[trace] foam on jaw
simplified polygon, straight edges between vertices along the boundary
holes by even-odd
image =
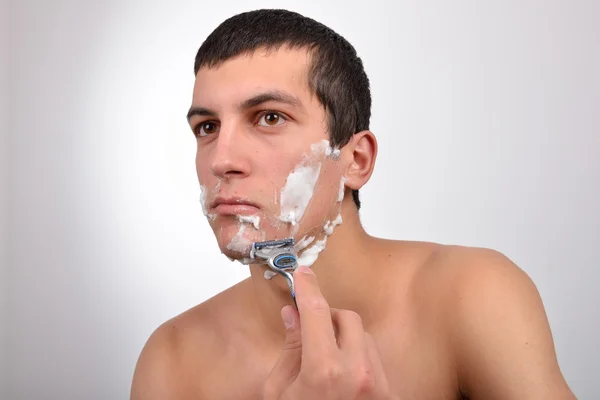
[[[281,214],[279,219],[285,222],[290,222],[295,228],[301,219],[308,204],[312,198],[315,185],[319,176],[321,163],[310,165],[306,156],[301,163],[291,172],[281,193]],[[322,240],[318,240],[310,247],[315,238],[306,236],[295,245],[296,252],[304,250],[298,258],[298,265],[305,266],[312,266],[317,259],[320,252],[325,249],[328,236],[332,234],[335,226],[342,224],[342,218],[340,213],[334,221],[328,221],[323,228],[325,236]],[[331,147],[328,140],[323,140],[311,145],[312,159],[320,160],[321,155],[337,160],[340,156],[340,149]],[[345,178],[342,176],[337,201],[341,202],[344,196]]]
[[[304,236],[301,240],[297,242],[294,246],[295,251],[298,252],[306,248],[310,244],[314,241],[315,237],[314,236],[308,237]]]
[[[340,150],[331,148],[328,140],[323,140],[311,145],[311,156],[305,156],[301,162],[291,171],[287,178],[286,183],[281,191],[280,198],[280,213],[279,220],[290,223],[294,228],[302,218],[307,207],[314,193],[314,188],[319,177],[321,166],[320,158],[323,154],[327,157],[331,157],[335,159],[339,158]]]
[[[327,221],[324,227],[324,230],[327,236],[331,235],[333,232],[334,228],[342,223],[342,218],[341,213],[332,221]]]
[[[297,260],[299,266],[304,266],[308,267],[312,266],[317,259],[320,252],[324,250],[326,245],[327,239],[327,235],[323,239],[318,241],[313,245],[305,250]]]
[[[311,267],[317,259],[320,253],[325,249],[327,241],[328,236],[332,234],[336,226],[341,225],[342,221],[341,213],[339,213],[336,218],[332,221],[327,221],[324,226],[323,229],[325,233],[325,237],[321,240],[318,241],[313,245],[305,250],[300,256],[297,261],[299,266],[304,266]],[[310,240],[306,239],[301,240],[298,244],[302,243],[305,247],[313,241],[315,237],[309,237]]]
[[[338,194],[337,202],[342,202],[344,198],[345,190],[345,183],[346,179],[343,175],[341,178],[340,187]]]

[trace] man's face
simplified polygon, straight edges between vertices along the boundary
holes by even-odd
[[[316,97],[311,94],[308,87],[308,69],[310,57],[305,50],[291,50],[284,48],[268,53],[263,50],[231,59],[215,68],[203,68],[198,71],[194,88],[191,115],[189,121],[197,139],[196,170],[202,190],[204,209],[222,252],[231,258],[248,258],[252,242],[294,237],[297,241],[306,236],[322,237],[324,224],[336,218],[340,211],[339,197],[344,161],[324,141],[329,139],[326,113]]]

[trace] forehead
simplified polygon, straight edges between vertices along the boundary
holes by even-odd
[[[310,93],[308,86],[308,70],[310,63],[310,55],[306,49],[292,49],[284,46],[276,50],[259,49],[251,53],[239,55],[224,62],[213,68],[202,67],[198,72],[194,86],[193,101],[196,105],[200,103],[207,106],[221,104],[236,103],[240,100],[250,96],[258,91],[279,90],[287,92],[301,99],[302,103],[309,102]]]

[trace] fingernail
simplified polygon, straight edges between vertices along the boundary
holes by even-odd
[[[313,271],[308,267],[302,266],[298,268],[297,268],[296,272],[297,270],[300,274],[301,273],[309,275],[314,275]]]

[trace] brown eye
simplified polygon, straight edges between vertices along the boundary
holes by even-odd
[[[209,121],[208,121],[199,125],[197,129],[198,133],[198,136],[205,136],[216,133],[217,131],[217,124],[213,122]]]
[[[263,115],[259,121],[259,125],[264,126],[272,126],[281,125],[282,122],[283,124],[284,119],[279,113],[273,112],[268,112],[264,114]]]

